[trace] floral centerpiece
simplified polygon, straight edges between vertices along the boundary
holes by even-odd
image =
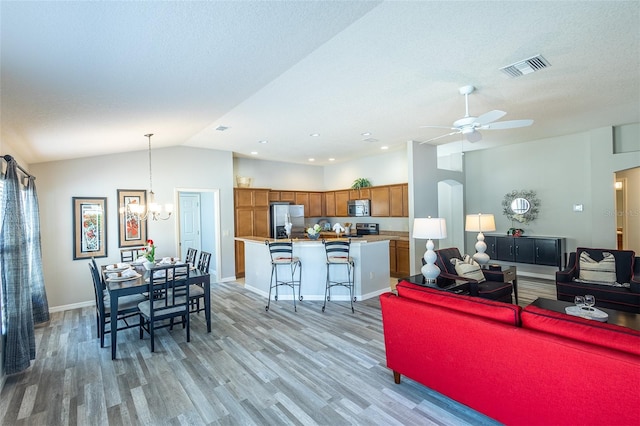
[[[307,228],[307,234],[310,239],[317,239],[322,229],[320,225],[316,224],[312,227]]]
[[[155,262],[155,251],[156,247],[154,244],[153,240],[149,239],[147,241],[147,245],[145,248],[146,253],[144,255],[145,259],[146,257],[147,262],[145,262],[145,268],[146,266],[148,270],[149,269],[154,266]]]

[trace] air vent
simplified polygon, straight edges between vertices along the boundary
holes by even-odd
[[[518,77],[523,75],[528,74],[541,70],[550,66],[551,65],[542,55],[537,55],[529,58],[504,67],[499,69],[506,74],[511,77]]]
[[[215,130],[220,131],[224,131],[228,129],[230,127],[221,125],[215,128],[217,129]]]
[[[364,142],[375,143],[373,142],[377,142],[380,140],[373,138],[366,138],[368,139],[363,139]]]

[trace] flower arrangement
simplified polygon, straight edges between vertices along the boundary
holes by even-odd
[[[148,238],[147,243],[145,258],[150,262],[154,262],[155,260],[155,246],[153,240],[149,239]]]
[[[322,228],[319,224],[316,224],[312,227],[307,228],[307,234],[310,238],[314,238],[321,232]]]

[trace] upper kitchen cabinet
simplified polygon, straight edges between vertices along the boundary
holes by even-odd
[[[268,207],[270,199],[270,191],[266,189],[235,188],[234,193],[235,207]]]
[[[324,200],[324,212],[323,216],[333,217],[337,216],[336,211],[336,200],[334,191],[328,191],[323,194]]]
[[[309,217],[309,193],[307,192],[296,192],[295,195],[295,204],[304,206],[304,212],[305,217]]]
[[[408,211],[408,184],[401,184],[399,185],[391,185],[389,188],[389,209],[390,213],[389,216],[394,217],[407,217],[409,212]]]
[[[371,197],[370,187],[365,187],[367,188],[354,189],[350,189],[349,192],[349,199],[351,200],[370,199]]]
[[[348,217],[348,212],[347,206],[349,199],[349,190],[342,190],[338,191],[335,191],[335,217]]]
[[[388,186],[381,186],[377,187],[370,187],[371,197],[371,216],[378,217],[389,217],[390,213],[390,192]]]
[[[320,192],[309,192],[309,205],[308,214],[304,215],[311,217],[319,217],[324,215],[323,202],[323,194]],[[305,208],[305,212],[307,211]]]

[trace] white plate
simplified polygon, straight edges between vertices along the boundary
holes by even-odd
[[[121,272],[131,268],[132,267],[128,264],[123,264],[127,266],[117,267],[114,268],[112,264],[111,265],[107,265],[105,268],[106,272],[109,273]]]
[[[107,278],[105,281],[110,282],[119,282],[131,280],[134,280],[140,277],[141,275],[138,273],[137,272],[134,276],[124,277]]]
[[[565,312],[570,315],[577,316],[602,322],[606,322],[608,319],[608,315],[607,313],[596,308],[592,308],[589,310],[586,308],[580,308],[576,306],[569,306],[565,308]]]

